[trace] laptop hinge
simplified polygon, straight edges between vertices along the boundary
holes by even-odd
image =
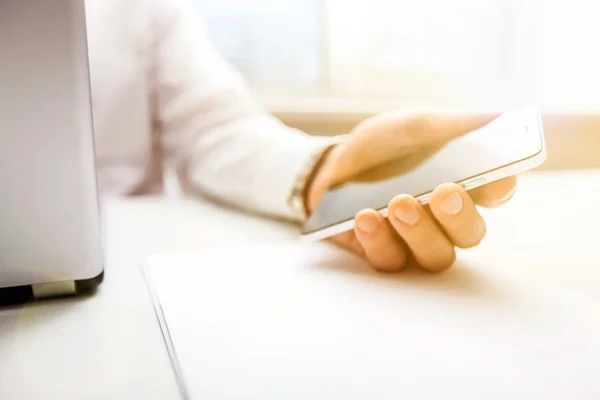
[[[60,281],[62,282],[57,282],[32,285],[33,294],[35,298],[42,298],[62,296],[68,295],[72,295],[76,293],[76,286],[74,281]]]

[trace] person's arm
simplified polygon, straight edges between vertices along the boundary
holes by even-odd
[[[322,164],[311,168],[307,161],[317,159],[326,145],[321,140],[287,128],[270,116],[253,101],[240,77],[215,52],[195,19],[193,10],[186,10],[180,0],[151,0],[161,7],[156,14],[157,83],[160,113],[167,158],[194,187],[221,200],[249,210],[292,219],[299,217],[287,200],[300,177],[313,170],[314,178],[305,192],[309,209],[314,208],[325,191],[350,180],[367,180],[402,172],[396,168],[406,162],[430,153],[430,149],[485,125],[497,117],[497,113],[473,114],[450,113],[431,110],[401,110],[375,116],[362,122],[328,153]],[[438,186],[432,194],[427,211],[414,197],[402,193],[389,201],[387,219],[377,210],[367,209],[356,214],[354,229],[332,237],[334,242],[366,258],[378,270],[391,272],[403,269],[409,260],[430,271],[439,271],[452,265],[456,256],[455,247],[465,248],[477,245],[486,233],[485,222],[475,206],[498,206],[511,197],[516,185],[516,177],[509,177],[466,192],[463,186],[451,183]]]
[[[219,201],[247,210],[282,218],[298,220],[303,217],[289,200],[295,184],[306,171],[306,165],[319,157],[329,142],[324,138],[312,137],[286,126],[263,109],[252,97],[240,74],[217,53],[193,10],[182,0],[155,0],[154,51],[153,59],[156,64],[151,66],[154,72],[159,123],[161,127],[165,161],[175,168],[185,184]]]

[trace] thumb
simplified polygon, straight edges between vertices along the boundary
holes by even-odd
[[[382,114],[369,118],[357,126],[340,147],[336,154],[337,173],[336,180],[338,184],[361,174],[392,162],[396,162],[401,158],[425,148],[439,148],[447,142],[484,126],[499,116],[501,112],[471,113],[425,109],[416,110],[412,109],[407,111],[399,111]]]

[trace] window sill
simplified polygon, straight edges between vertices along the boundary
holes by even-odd
[[[437,107],[467,108],[477,112],[477,107],[458,104],[452,101],[429,101],[422,99],[401,98],[397,99],[360,99],[325,96],[301,97],[296,98],[269,96],[258,96],[263,103],[273,114],[284,116],[295,117],[350,118],[358,116],[367,116],[399,108],[411,107],[422,104],[432,104]],[[544,114],[581,116],[600,115],[600,107],[572,105],[572,106],[557,103],[542,107]],[[508,105],[499,104],[495,109],[509,109]],[[493,107],[485,107],[481,110],[489,110]]]

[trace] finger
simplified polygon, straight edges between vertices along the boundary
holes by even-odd
[[[393,199],[388,206],[390,223],[400,235],[412,252],[414,258],[417,263],[424,268],[431,271],[441,271],[451,266],[455,260],[455,253],[454,246],[446,236],[444,232],[438,227],[433,219],[417,201],[413,197],[405,195],[400,195]]]
[[[483,238],[486,230],[485,221],[478,212],[475,204],[464,188],[456,184],[444,184],[439,186],[433,191],[430,201],[430,208],[431,212],[442,227],[455,246],[462,248],[469,248],[478,245]]]
[[[388,223],[377,211],[371,210],[363,210],[357,214],[355,221],[355,233],[359,243],[362,245],[367,259],[375,269],[384,272],[395,272],[401,270],[405,266],[407,258],[407,250],[404,244],[396,238],[392,229]]]
[[[505,203],[512,198],[517,188],[517,176],[512,176],[482,186],[469,191],[469,194],[476,204],[484,207],[491,208],[499,206]]]
[[[330,238],[330,240],[337,245],[360,256],[366,258],[364,250],[362,246],[358,240],[353,230],[349,230],[340,234],[338,234]]]

